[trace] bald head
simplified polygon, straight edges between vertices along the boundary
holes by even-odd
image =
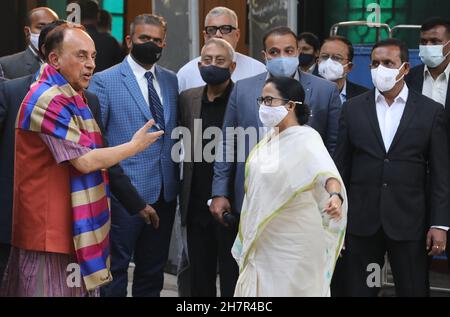
[[[33,9],[29,12],[27,17],[26,26],[24,27],[24,31],[27,43],[29,43],[33,33],[37,39],[43,27],[59,19],[58,15],[51,9],[47,7],[39,7]]]
[[[66,24],[58,27],[48,35],[45,45],[46,55],[48,51],[47,59],[49,64],[59,71],[62,75],[76,91],[80,92],[88,87],[91,78],[95,68],[95,62],[96,54],[95,45],[92,39],[84,30],[77,26]]]

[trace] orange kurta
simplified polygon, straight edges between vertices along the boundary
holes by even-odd
[[[47,146],[42,140],[38,133],[24,131],[16,129],[16,138],[14,185],[13,223],[12,246],[27,250],[57,253],[74,254],[74,246],[72,234],[72,217],[70,191],[69,164],[58,165]]]

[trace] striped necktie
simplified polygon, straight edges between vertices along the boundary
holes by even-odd
[[[163,130],[165,125],[164,122],[164,111],[163,106],[159,97],[159,96],[156,91],[153,84],[153,75],[150,71],[146,73],[145,72],[145,77],[147,80],[148,84],[149,98],[149,102],[150,110],[156,123],[158,124],[160,129]]]

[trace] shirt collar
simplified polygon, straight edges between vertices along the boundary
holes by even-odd
[[[307,72],[311,74],[313,74],[317,65],[315,62],[308,70]]]
[[[155,63],[150,70],[148,70],[147,70],[137,63],[131,56],[132,55],[128,55],[127,60],[133,72],[137,79],[139,79],[144,78],[145,74],[149,71],[152,73],[154,79],[156,79],[155,67]]]
[[[448,80],[449,80],[450,76],[450,63],[449,63],[443,73],[444,75],[445,73],[445,79]],[[431,76],[431,74],[427,65],[425,65],[424,70],[424,79],[425,79],[429,76]]]
[[[404,103],[406,103],[408,98],[409,90],[406,83],[405,83],[403,88],[398,96],[395,98],[394,103],[401,101]],[[378,89],[375,89],[375,98],[376,102],[378,102],[382,100],[385,101],[385,97],[382,95]]]
[[[341,92],[339,93],[345,97],[347,97],[347,80],[345,80],[344,85]]]

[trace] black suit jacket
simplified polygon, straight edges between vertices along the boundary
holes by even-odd
[[[409,87],[419,93],[422,94],[424,79],[424,71],[425,65],[420,65],[411,69],[405,80],[408,86]],[[450,121],[450,80],[449,85],[447,91],[447,95],[445,107],[445,111],[446,117],[450,124]],[[447,130],[450,142],[450,125],[448,123]]]
[[[23,100],[28,92],[33,79],[34,75],[24,77],[5,82],[0,85],[0,242],[10,244],[11,232],[13,192],[14,153],[15,135],[15,123],[18,111]],[[124,173],[119,164],[109,169],[111,192],[128,211],[129,213],[134,214],[145,208],[146,204],[142,199],[132,184],[129,178]],[[97,96],[85,90],[85,95],[92,113],[103,133],[102,121],[100,119],[100,105]]]
[[[382,227],[384,231],[391,239],[399,241],[414,241],[423,240],[430,225],[449,226],[449,181],[448,146],[444,113],[441,105],[422,95],[410,90],[404,113],[390,150],[386,153],[377,117],[375,101],[375,89],[354,98],[345,103],[342,110],[337,145],[334,158],[346,185],[348,193],[349,205],[347,230],[351,234],[361,236],[372,236]],[[427,213],[427,168],[430,172],[430,214]]]
[[[4,77],[10,79],[14,79],[29,75],[34,74],[39,70],[40,64],[40,59],[32,52],[30,46],[27,49],[21,52],[12,55],[6,56],[0,58],[0,65],[4,73]]]
[[[355,97],[360,95],[368,91],[369,89],[367,88],[354,83],[348,80],[347,81],[346,92],[347,100],[348,100]]]
[[[408,75],[405,80],[410,88],[422,94],[424,79],[424,73],[425,65],[420,65],[411,69]],[[450,142],[450,81],[447,90],[447,96],[445,106],[445,111],[447,122],[447,131],[448,141]],[[447,246],[446,250],[448,258],[450,259],[450,236],[450,232],[448,232]],[[448,262],[450,268],[450,260]],[[450,144],[449,145],[449,152],[450,150]]]

